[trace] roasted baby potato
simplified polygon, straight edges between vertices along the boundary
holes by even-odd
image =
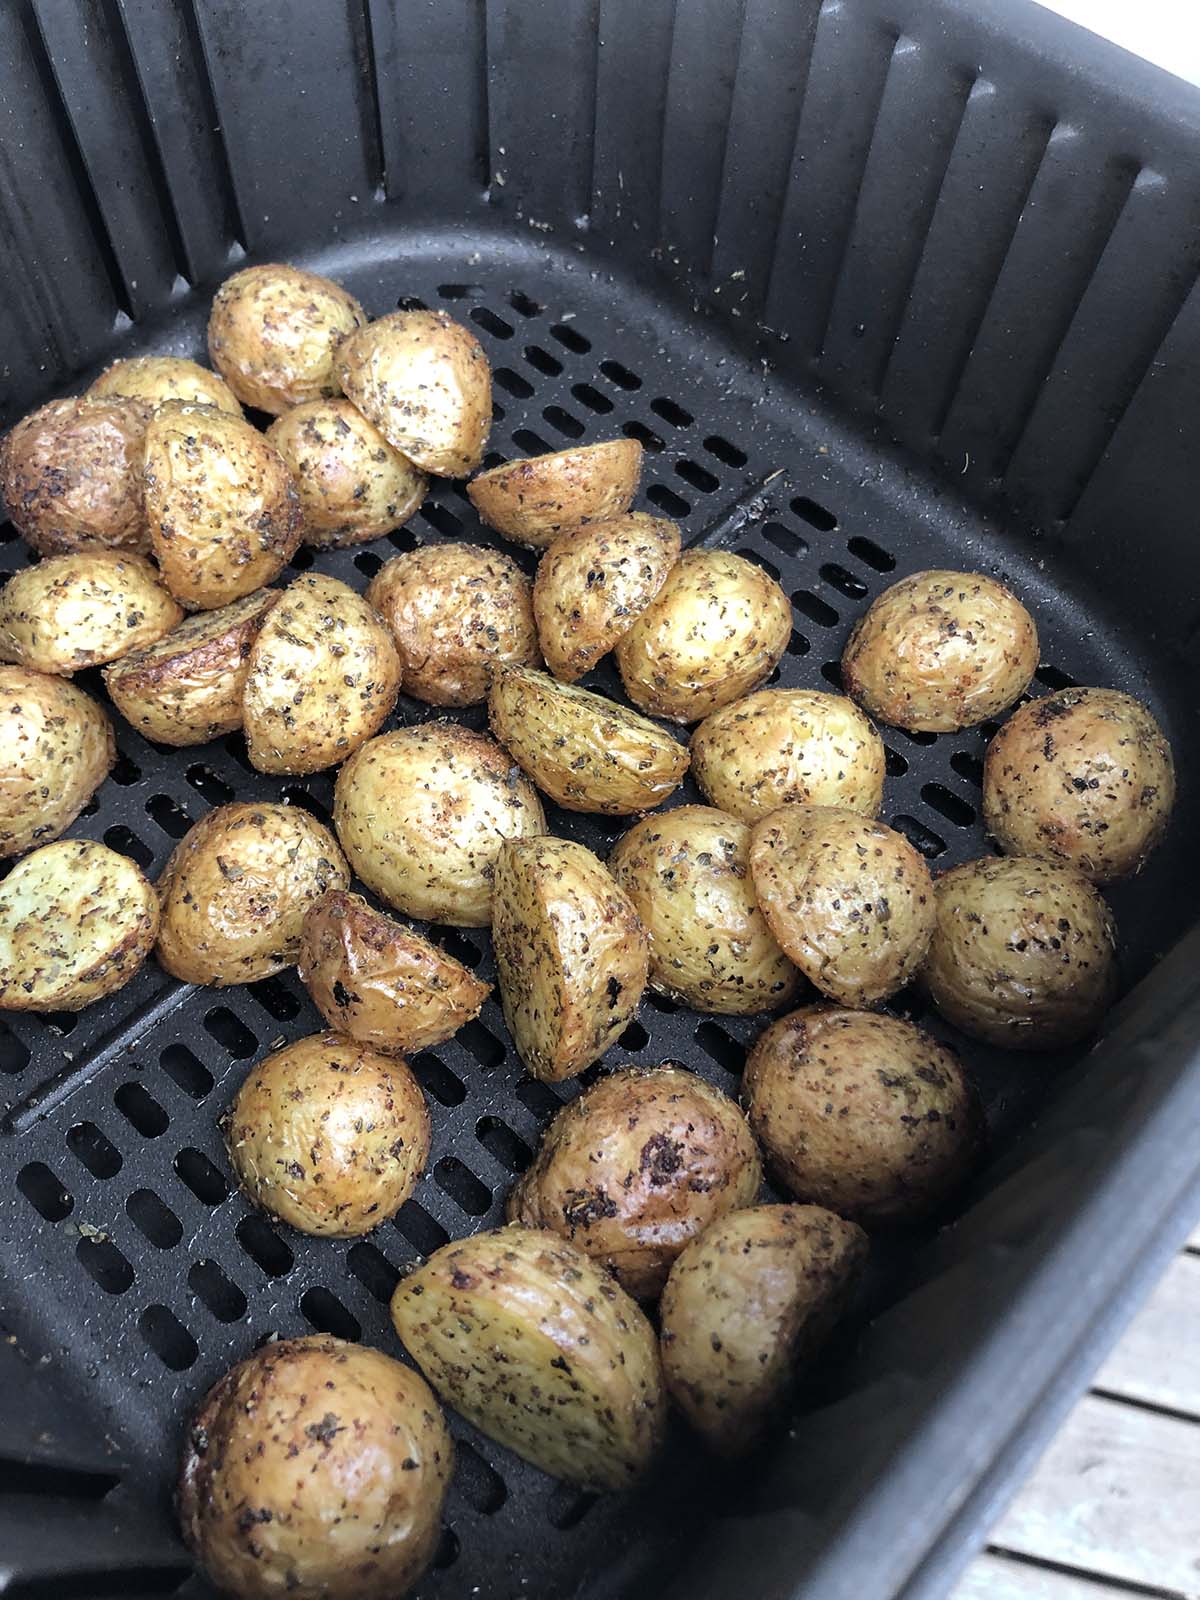
[[[184,612],[160,582],[155,567],[143,556],[104,549],[90,549],[48,558],[13,575],[0,591],[0,659],[50,674],[69,675],[84,668],[110,662],[160,639],[182,619]]]
[[[936,570],[919,572],[901,580],[878,596],[852,630],[842,660],[842,679],[849,694],[883,722],[912,731],[943,732],[972,726],[1000,714],[1017,700],[1030,684],[1040,659],[1037,629],[1028,611],[1004,585],[981,574]]]
[[[565,531],[625,514],[637,490],[642,464],[642,446],[631,439],[618,439],[500,464],[478,475],[467,486],[468,495],[484,522],[511,539],[534,548],[547,548]]]
[[[553,675],[566,682],[578,680],[609,652],[657,596],[680,553],[680,533],[677,523],[639,513],[631,513],[560,534],[539,563],[533,594],[533,608],[543,655]]]
[[[215,1383],[189,1423],[176,1497],[184,1542],[219,1590],[247,1600],[400,1600],[429,1565],[441,1535],[442,1509],[453,1468],[453,1447],[437,1402],[419,1373],[380,1352],[322,1334],[267,1343]]]
[[[145,500],[154,552],[167,587],[186,606],[205,610],[223,606],[273,581],[294,553],[300,540],[301,517],[298,493],[278,452],[248,422],[212,407],[168,403],[157,409],[146,429],[144,459]]]
[[[189,359],[173,356],[144,356],[119,360],[109,365],[86,391],[90,399],[118,397],[140,400],[153,407],[169,401],[210,405],[241,418],[242,409],[237,397],[219,376]]]
[[[658,1297],[674,1260],[687,1243],[720,1218],[756,1200],[763,1177],[758,1151],[744,1115],[731,1099],[693,1073],[669,1063],[653,1069],[627,1068],[602,1079],[557,1114],[544,1136],[537,1157],[509,1195],[508,1220],[557,1232],[611,1271],[628,1293],[641,1300]]]
[[[112,769],[116,753],[111,720],[95,701],[64,679],[9,666],[0,666],[0,748],[5,754],[0,766],[0,858],[16,855],[57,838],[73,822]]]
[[[645,811],[662,804],[681,782],[688,768],[688,750],[654,723],[599,694],[561,683],[547,674],[520,667],[505,666],[494,672],[488,702],[490,728],[519,765],[554,802],[571,811],[621,815]]]
[[[389,625],[400,653],[406,693],[432,705],[462,707],[486,699],[492,667],[499,662],[536,666],[541,661],[533,615],[530,581],[507,555],[479,546],[459,543],[424,546],[389,560],[372,579],[365,596]]]
[[[235,395],[245,404],[276,415],[307,401],[335,396],[340,392],[334,365],[341,341],[368,322],[366,314],[354,296],[329,279],[287,265],[267,264],[242,269],[223,281],[214,298],[208,326],[208,347],[211,360]]]
[[[431,1134],[429,1114],[420,1087],[405,1062],[385,1056],[334,1032],[299,1039],[254,1066],[232,1101],[225,1128],[229,1158],[240,1185],[254,1203],[306,1234],[325,1237],[354,1237],[365,1233],[396,1213],[413,1192],[428,1159]]]
[[[748,823],[789,802],[842,807],[869,817],[876,816],[881,806],[886,767],[883,741],[867,717],[847,697],[819,691],[767,688],[712,713],[694,731],[691,740],[692,773],[710,803]]]
[[[904,836],[887,826],[843,808],[791,804],[778,808],[755,823],[749,849],[750,870],[759,905],[782,949],[816,987],[840,1004],[865,1007],[878,1003],[904,986],[917,973],[928,948],[935,920],[934,888],[926,862]]]
[[[370,889],[410,917],[465,926],[487,926],[491,919],[492,882],[496,857],[505,840],[545,832],[544,813],[536,792],[497,743],[485,734],[441,721],[392,730],[364,744],[342,768],[336,785],[334,819],[338,837],[356,873]]]
[[[522,1060],[535,1078],[554,1082],[574,1076],[599,1059],[634,1017],[647,982],[648,942],[629,898],[593,853],[575,842],[544,836],[509,841],[503,845],[496,860],[493,893],[492,933],[504,1019]]]
[[[261,772],[309,774],[340,762],[378,731],[395,706],[401,682],[400,662],[392,637],[379,615],[345,583],[322,574],[307,573],[293,581],[264,619],[251,645],[243,695],[244,726],[250,762]]]
[[[952,1050],[909,1022],[881,1014],[820,1006],[802,1008],[773,1023],[756,1042],[747,1059],[743,1090],[750,1123],[765,1152],[768,1172],[796,1199],[823,1205],[866,1226],[914,1222],[935,1211],[969,1174],[979,1151],[983,1125],[977,1098]]]
[[[765,1205],[738,1210],[718,1220],[687,1245],[672,1266],[660,1305],[661,1352],[667,1389],[693,1428],[720,1454],[734,1456],[753,1448],[780,1418],[797,1373],[818,1352],[842,1314],[865,1269],[869,1242],[860,1228],[818,1205]]]
[[[1104,883],[1136,873],[1164,834],[1176,798],[1172,748],[1148,708],[1119,690],[1069,687],[1021,707],[992,740],[985,759],[983,803],[985,825],[1006,854],[1036,857],[1074,866],[1094,883]]]
[[[284,413],[269,429],[266,437],[285,462],[295,482],[301,502],[303,543],[322,548],[343,548],[374,539],[409,521],[425,498],[427,478],[344,398],[310,400]]]
[[[482,1431],[547,1472],[597,1490],[625,1488],[641,1474],[662,1443],[666,1402],[654,1332],[635,1302],[581,1251],[546,1231],[507,1227],[446,1244],[397,1285],[391,1304],[392,1319],[403,1344],[443,1399]]]
[[[921,977],[940,1013],[966,1033],[1008,1049],[1050,1051],[1092,1034],[1113,1000],[1116,988],[1116,933],[1112,916],[1098,891],[1075,869],[1034,858],[985,858],[953,868],[936,881],[936,926]]]
[[[491,987],[474,976],[464,965],[415,932],[369,906],[362,897],[339,889],[330,891],[306,911],[297,966],[302,982],[331,1028],[388,1055],[412,1053],[443,1043],[479,1013]]]
[[[618,642],[615,655],[627,695],[645,713],[685,723],[699,720],[756,689],[777,667],[792,633],[791,605],[779,584],[754,563],[741,556],[718,550],[687,550],[672,569],[656,598]]]
[[[492,417],[491,373],[484,351],[470,331],[441,311],[399,311],[383,317],[346,339],[338,351],[337,378],[347,397],[397,450],[422,470],[439,476],[464,477],[477,468],[483,456]]]
[[[293,964],[299,952],[303,920],[307,907],[332,888],[348,888],[350,875],[344,858],[330,832],[301,808],[245,802],[217,807],[192,826],[175,848],[157,883],[163,918],[156,955],[167,971],[182,981],[220,986],[257,981]]]
[[[134,976],[154,944],[160,916],[152,888],[135,862],[102,844],[83,838],[49,843],[21,858],[0,884],[0,1010],[77,1011],[122,987]]]
[[[142,402],[129,399],[66,399],[53,400],[18,423],[0,443],[0,482],[10,518],[20,534],[39,552],[50,556],[99,546],[144,553],[151,545],[142,494],[141,451],[149,410]]]
[[[779,947],[756,901],[748,867],[749,831],[744,824],[711,807],[685,806],[640,820],[619,839],[608,862],[615,878],[630,898],[650,941],[650,987],[699,1011],[730,1014],[750,1014],[776,1008],[793,996],[802,979]]]
[[[147,648],[130,652],[103,671],[107,691],[122,715],[148,739],[172,746],[198,745],[241,728],[243,719],[243,695],[251,646],[267,614],[280,598],[278,590],[261,589],[218,609],[192,615]]]

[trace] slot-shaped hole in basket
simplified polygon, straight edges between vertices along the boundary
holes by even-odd
[[[790,507],[794,514],[821,532],[830,532],[837,527],[837,517],[832,512],[822,505],[805,496],[797,496],[791,500]]]
[[[144,869],[150,865],[154,858],[154,852],[147,846],[125,824],[115,824],[107,828],[103,836],[104,843],[117,852],[128,857]]]
[[[585,382],[580,382],[572,386],[572,395],[582,404],[590,410],[599,415],[607,415],[614,409],[613,402],[590,384]]]
[[[428,1256],[448,1242],[449,1234],[415,1199],[409,1199],[400,1210],[395,1219],[395,1226],[414,1248],[422,1255]]]
[[[290,1271],[294,1263],[294,1256],[289,1246],[263,1217],[252,1213],[240,1220],[235,1231],[240,1245],[250,1259],[268,1276],[273,1278],[282,1277]]]
[[[68,1148],[92,1176],[102,1180],[112,1179],[120,1172],[123,1162],[121,1154],[96,1125],[88,1120],[71,1126],[66,1136]]]
[[[401,1274],[375,1246],[365,1241],[359,1241],[349,1248],[346,1259],[349,1270],[374,1298],[382,1304],[388,1304]]]
[[[524,1171],[531,1162],[533,1154],[529,1147],[507,1124],[497,1117],[490,1115],[483,1117],[476,1123],[476,1139],[498,1162],[515,1175]]]
[[[130,1194],[126,1202],[126,1213],[142,1235],[157,1249],[171,1249],[179,1243],[183,1234],[182,1224],[171,1209],[152,1190],[141,1188]]]
[[[74,1208],[74,1199],[50,1168],[40,1161],[33,1161],[21,1168],[17,1175],[16,1182],[18,1190],[46,1222],[58,1222],[66,1218]]]
[[[471,318],[476,324],[495,337],[505,339],[510,338],[515,330],[511,324],[486,307],[479,306],[473,308],[470,313]]]
[[[437,1162],[433,1170],[434,1181],[442,1192],[449,1196],[462,1211],[472,1217],[482,1216],[489,1209],[491,1202],[491,1192],[458,1157],[450,1155],[442,1158]]]
[[[256,1037],[226,1006],[218,1006],[206,1013],[203,1021],[204,1031],[234,1059],[246,1059],[258,1049]]]
[[[410,1065],[422,1088],[443,1106],[449,1108],[462,1103],[466,1095],[465,1087],[459,1078],[435,1055],[428,1051],[424,1051],[411,1058]]]
[[[168,1368],[175,1371],[187,1370],[196,1360],[199,1353],[197,1342],[170,1309],[160,1304],[152,1304],[144,1309],[138,1320],[138,1329],[145,1342]]]
[[[322,1286],[316,1286],[306,1291],[300,1298],[299,1309],[308,1322],[319,1332],[356,1343],[361,1337],[361,1327],[358,1321],[331,1290]]]
[[[229,1188],[225,1178],[205,1154],[193,1147],[185,1147],[177,1155],[173,1164],[177,1176],[190,1192],[206,1206],[215,1207],[224,1202],[228,1195]]]
[[[493,1515],[501,1509],[508,1497],[506,1485],[500,1476],[467,1441],[457,1441],[455,1449],[455,1487],[474,1511],[486,1515]]]
[[[140,1082],[132,1080],[119,1086],[114,1093],[114,1103],[121,1114],[142,1137],[149,1139],[160,1137],[169,1127],[170,1120],[166,1111]]]
[[[726,465],[735,468],[744,467],[748,461],[748,455],[734,444],[721,436],[713,435],[706,438],[703,442],[704,449]]]
[[[247,1310],[247,1299],[239,1287],[231,1281],[217,1262],[203,1259],[193,1264],[188,1273],[188,1284],[192,1291],[217,1321],[228,1324],[240,1320]]]
[[[184,1044],[174,1043],[164,1048],[159,1057],[160,1066],[182,1091],[197,1102],[201,1102],[213,1088],[214,1078],[208,1070]]]
[[[135,1280],[133,1266],[110,1238],[84,1236],[76,1245],[76,1258],[95,1283],[108,1294],[117,1295],[126,1292]]]

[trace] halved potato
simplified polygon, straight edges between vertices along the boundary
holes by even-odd
[[[468,484],[467,493],[483,521],[509,538],[535,548],[549,547],[565,531],[624,514],[636,494],[642,466],[642,445],[632,439],[617,439],[534,457],[507,462],[481,473]]]
[[[143,356],[122,359],[110,364],[92,384],[87,392],[90,398],[124,397],[140,400],[153,407],[168,401],[211,405],[240,418],[242,409],[236,396],[220,377],[192,360],[175,356]]]
[[[155,942],[160,914],[152,887],[134,861],[99,843],[81,838],[48,843],[20,860],[0,884],[0,1009],[42,1011],[79,1010],[125,985],[141,966]]]
[[[160,581],[154,565],[143,556],[93,548],[50,558],[14,574],[0,592],[0,658],[38,671],[65,675],[114,660],[163,637],[182,619],[184,612]]]
[[[19,854],[35,845],[51,842],[73,822],[112,769],[116,753],[112,726],[106,714],[91,698],[66,680],[16,667],[0,666],[0,779],[0,858]]]
[[[397,1285],[390,1310],[399,1338],[440,1396],[482,1431],[549,1473],[597,1490],[625,1488],[640,1476],[662,1444],[666,1406],[654,1331],[634,1301],[583,1253],[550,1232],[508,1226],[444,1245]]]

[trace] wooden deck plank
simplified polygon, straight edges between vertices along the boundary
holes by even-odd
[[[1095,1380],[1096,1389],[1200,1418],[1200,1254],[1183,1253],[1175,1258],[1146,1306],[1135,1318]]]
[[[1122,1595],[1131,1595],[1133,1591],[1123,1590],[1079,1576],[1067,1574],[995,1553],[988,1552],[975,1559],[964,1573],[948,1600],[1121,1600]]]

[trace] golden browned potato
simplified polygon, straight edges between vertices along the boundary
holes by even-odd
[[[1038,857],[1074,866],[1094,883],[1105,883],[1137,872],[1164,834],[1176,798],[1172,748],[1148,708],[1129,695],[1105,688],[1068,688],[1032,702],[1019,709],[989,744],[984,769],[983,806],[985,824],[1006,854]]]
[[[642,446],[631,439],[618,439],[500,464],[475,477],[468,486],[468,495],[485,523],[513,540],[535,548],[547,548],[565,531],[625,514],[637,491],[642,465]]]
[[[191,1419],[184,1444],[177,1501],[184,1543],[218,1589],[244,1600],[400,1600],[428,1567],[440,1539],[442,1509],[453,1468],[453,1446],[436,1400],[419,1373],[378,1351],[321,1334],[268,1343],[219,1379]]]
[[[48,555],[104,546],[141,553],[150,549],[150,537],[142,495],[141,451],[149,410],[142,402],[129,399],[68,399],[53,400],[18,423],[0,443],[0,484],[12,523],[31,546]]]
[[[300,977],[328,1024],[339,1032],[384,1053],[404,1054],[429,1048],[447,1040],[479,1012],[492,987],[431,942],[370,906],[362,897],[339,889],[326,894],[306,911],[297,965]]]
[[[147,738],[171,746],[198,745],[241,728],[243,719],[243,694],[251,646],[267,614],[281,596],[278,590],[261,589],[218,609],[191,615],[149,647],[129,653],[103,671],[107,691],[122,715]]]
[[[740,1455],[756,1445],[785,1412],[788,1396],[799,1370],[818,1353],[842,1314],[865,1269],[869,1248],[862,1229],[818,1205],[765,1205],[739,1210],[712,1223],[674,1261],[660,1304],[661,1353],[667,1389],[689,1422],[721,1455]]]
[[[843,1005],[871,1006],[894,994],[915,975],[928,950],[935,919],[934,887],[926,862],[903,835],[881,823],[840,807],[788,805],[778,808],[754,824],[748,857],[756,896],[774,936],[789,957],[818,989]]]
[[[981,574],[936,570],[919,572],[901,580],[879,595],[853,628],[842,658],[842,673],[846,691],[883,722],[913,731],[948,732],[981,723],[1011,706],[1029,686],[1039,661],[1039,640],[1032,616],[1004,585]]]
[[[72,823],[111,770],[116,754],[112,727],[107,715],[92,699],[66,680],[16,667],[0,666],[0,748],[5,754],[0,766],[0,858],[20,854],[35,845],[51,842]]]
[[[225,1130],[230,1161],[241,1187],[254,1203],[306,1234],[325,1237],[354,1237],[365,1233],[396,1213],[413,1192],[428,1159],[431,1134],[429,1114],[419,1085],[404,1060],[386,1057],[360,1043],[331,1032],[303,1038],[265,1058],[252,1069],[232,1101]]]
[[[543,792],[567,810],[605,814],[632,814],[659,806],[674,792],[686,773],[689,759],[687,749],[653,722],[599,694],[560,682],[544,673],[510,665],[494,672],[488,701],[490,729]]]
[[[335,792],[334,821],[338,836],[354,870],[367,886],[398,910],[416,918],[465,926],[487,926],[491,919],[492,882],[496,857],[505,840],[545,832],[545,817],[536,792],[493,738],[458,725],[441,721],[391,730],[360,747],[340,771]]]
[[[881,738],[869,720],[849,698],[826,692],[789,689],[764,689],[710,714],[693,732],[691,740],[692,773],[710,803],[749,823],[787,802],[843,807],[869,817],[877,816],[882,800],[885,772],[885,752]]]
[[[491,372],[483,349],[468,329],[441,311],[398,311],[379,319],[344,341],[337,355],[337,377],[347,397],[392,445],[422,470],[439,476],[464,477],[479,467],[492,420]]]
[[[482,1431],[549,1473],[597,1490],[625,1488],[642,1474],[661,1445],[666,1414],[661,1369],[653,1331],[635,1302],[583,1253],[550,1232],[507,1226],[445,1245],[397,1285],[390,1308],[399,1338],[443,1399]]]
[[[676,523],[640,513],[630,513],[560,534],[539,564],[533,594],[533,605],[542,652],[551,671],[561,680],[572,683],[591,669],[618,641],[656,597],[680,554],[680,531]]]
[[[187,606],[206,610],[221,607],[273,581],[294,553],[301,537],[301,512],[296,488],[280,455],[248,422],[212,407],[167,403],[158,409],[146,428],[144,462],[145,501],[154,552],[168,589]]]
[[[648,977],[648,941],[628,896],[592,852],[575,842],[544,836],[511,841],[502,845],[494,869],[492,934],[504,1017],[518,1052],[531,1074],[547,1082],[571,1078],[599,1059],[635,1016]]]
[[[644,713],[686,723],[696,721],[756,689],[777,667],[792,633],[791,603],[777,582],[749,559],[722,550],[686,550],[671,571],[656,598],[618,642],[615,655],[627,695]]]
[[[167,971],[182,981],[220,986],[257,981],[293,964],[299,952],[304,915],[309,905],[332,888],[347,888],[350,876],[345,860],[330,832],[301,808],[245,802],[216,807],[190,828],[173,851],[157,883],[163,918],[156,955]]]
[[[336,396],[340,391],[334,366],[342,340],[368,323],[360,303],[336,282],[289,265],[267,264],[242,269],[223,281],[214,298],[208,326],[208,355],[235,395],[245,404],[276,415],[306,401]]]
[[[740,821],[710,807],[685,806],[638,821],[618,841],[609,859],[613,875],[631,899],[650,941],[650,987],[703,1012],[749,1014],[776,1008],[792,997],[801,983],[800,974],[780,949],[757,903],[749,869],[749,829]]]
[[[470,543],[429,545],[400,555],[387,562],[371,581],[365,598],[387,621],[401,653],[405,692],[429,704],[462,707],[486,699],[492,666],[500,662],[537,666],[541,661],[533,615],[530,581],[508,556]]]
[[[321,574],[307,573],[293,581],[263,621],[251,645],[243,697],[244,723],[249,759],[258,770],[271,773],[309,774],[340,762],[377,732],[394,708],[401,682],[400,660],[390,633],[378,614],[344,582]]]
[[[157,571],[146,557],[104,549],[90,549],[52,557],[14,574],[0,591],[0,659],[46,673],[66,675],[111,661],[162,638],[183,618],[183,611],[159,580]]]
[[[102,844],[81,838],[45,844],[20,860],[0,884],[0,1010],[77,1011],[125,985],[140,968],[155,941],[160,917],[153,890],[135,862]]]
[[[374,539],[404,524],[414,515],[426,495],[427,478],[344,398],[310,400],[284,413],[269,429],[266,436],[290,470],[300,497],[303,520],[302,541],[316,547],[344,548]]]
[[[1002,1047],[1023,1051],[1061,1048],[1093,1033],[1114,998],[1117,984],[1115,923],[1100,893],[1074,868],[1030,858],[985,858],[953,868],[936,881],[936,926],[921,977],[941,1014],[966,1033]]]
[[[685,1245],[724,1215],[754,1203],[762,1183],[762,1168],[753,1136],[742,1112],[726,1095],[683,1067],[666,1064],[656,1068],[626,1068],[602,1079],[557,1114],[545,1134],[536,1159],[511,1192],[507,1207],[508,1220],[557,1232],[611,1271],[628,1293],[642,1300],[658,1296],[673,1262]]]
[[[119,360],[109,365],[87,390],[88,398],[124,397],[140,400],[153,407],[168,401],[212,405],[235,416],[242,416],[242,408],[236,396],[219,376],[189,359],[173,356],[143,356]]]
[[[819,1204],[868,1226],[916,1221],[937,1209],[970,1173],[980,1148],[983,1124],[976,1096],[953,1051],[913,1024],[882,1014],[819,1006],[802,1008],[770,1025],[748,1055],[743,1090],[750,1123],[765,1152],[768,1171],[794,1198]]]

